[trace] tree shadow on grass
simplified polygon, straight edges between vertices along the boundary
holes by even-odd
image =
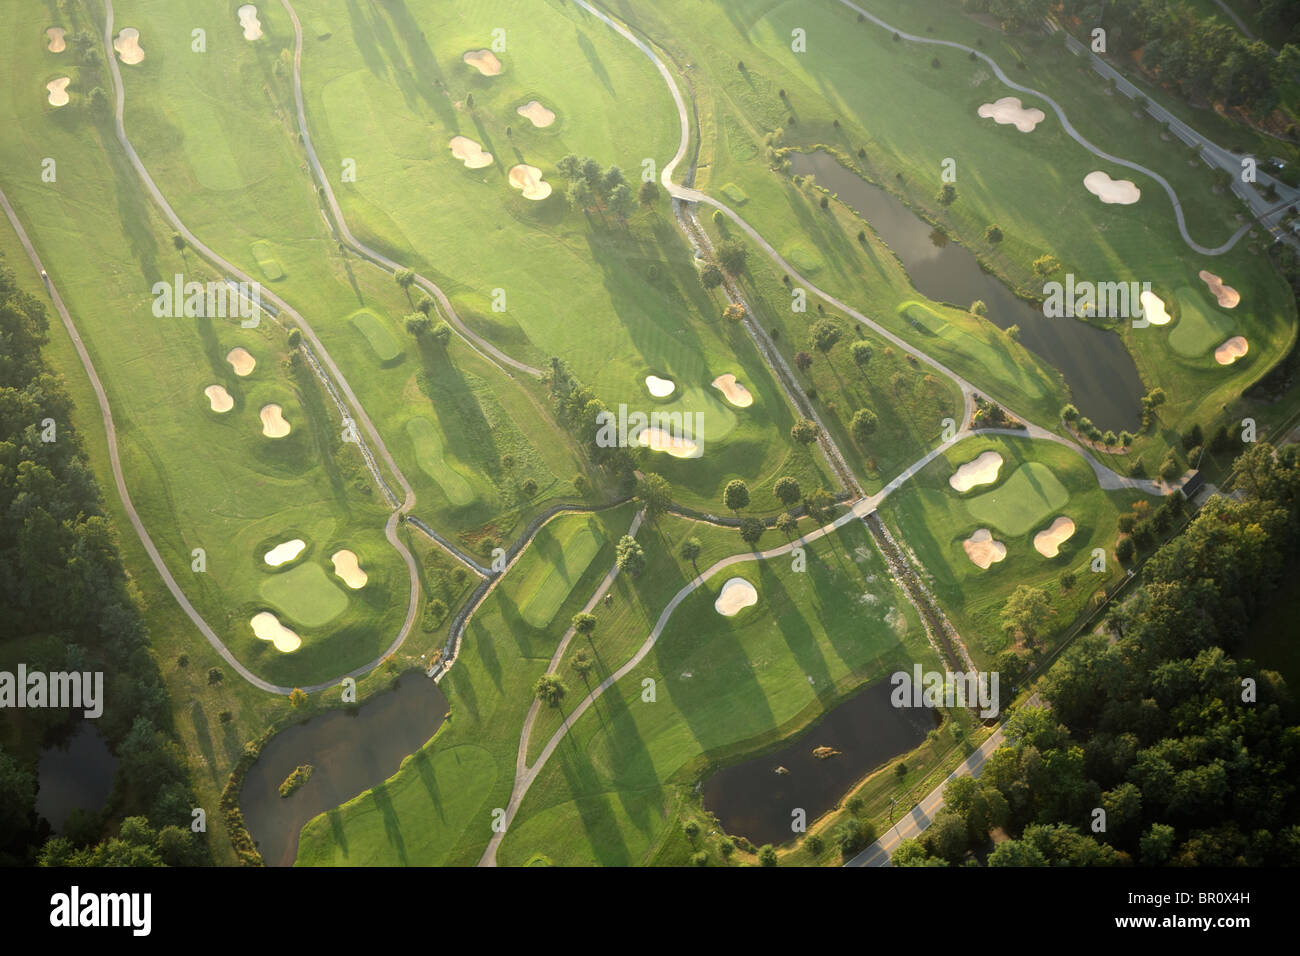
[[[206,764],[214,784],[218,782],[219,776],[216,765],[214,745],[206,715],[200,701],[196,699],[191,703],[190,716],[195,731],[197,744]]]
[[[816,635],[782,580],[781,574],[774,569],[770,561],[758,563],[759,592],[769,611],[770,618],[777,628],[805,678],[812,677],[811,687],[819,699],[826,707],[833,696],[833,679]],[[825,574],[824,568],[821,572],[810,572]]]
[[[374,788],[371,792],[372,798],[382,817],[389,845],[395,850],[398,859],[403,866],[408,866],[409,862],[399,820],[388,793],[388,784],[384,783]]]
[[[319,460],[326,474],[336,502],[346,515],[351,511],[347,484],[336,457],[338,450],[335,439],[334,423],[324,402],[318,381],[304,359],[292,364],[297,394]]]
[[[594,45],[583,29],[580,27],[575,29],[575,41],[585,56],[592,71],[609,93],[616,95],[611,79]]]
[[[418,82],[416,88],[446,126],[453,129],[456,124],[456,113],[447,96],[441,93],[445,89],[444,74],[427,42],[426,37],[401,0],[392,0],[384,5],[406,47],[407,61]]]
[[[343,824],[343,815],[338,807],[327,811],[327,816],[330,826],[332,839],[339,848],[344,858],[348,856],[348,843],[346,830]]]
[[[439,820],[445,823],[446,818],[433,764],[427,750],[422,749],[415,754],[412,761],[431,802],[437,811]]]

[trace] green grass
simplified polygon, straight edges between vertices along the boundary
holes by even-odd
[[[407,434],[415,448],[416,459],[422,470],[436,481],[453,505],[464,506],[474,501],[476,497],[472,486],[460,473],[454,458],[447,455],[442,445],[440,433],[427,418],[412,418],[406,423]]]
[[[1202,295],[1187,286],[1176,290],[1176,298],[1180,311],[1179,317],[1169,333],[1169,346],[1180,355],[1187,357],[1202,356],[1219,345],[1232,334],[1233,322],[1230,317],[1219,312],[1216,307],[1204,301]]]
[[[335,619],[347,609],[348,599],[320,565],[313,563],[304,563],[266,578],[259,589],[263,598],[294,622],[310,627],[320,627]]]
[[[996,488],[965,500],[966,508],[974,518],[982,524],[988,524],[1011,536],[1021,536],[1067,504],[1070,494],[1048,466],[1040,462],[1032,461],[1021,465],[1006,481]]]
[[[384,323],[369,310],[360,310],[351,317],[352,324],[364,337],[377,358],[383,363],[392,362],[402,354],[403,350],[396,338]]]
[[[284,277],[284,270],[276,256],[270,243],[264,240],[260,240],[251,244],[250,249],[255,260],[266,279],[270,281],[278,281]]]
[[[748,201],[748,197],[742,188],[734,183],[727,183],[719,189],[722,194],[731,204],[738,206],[742,205]]]
[[[1015,389],[1031,399],[1040,399],[1050,394],[1051,386],[1046,377],[1027,363],[1020,361],[1006,341],[980,337],[957,323],[971,324],[972,317],[949,307],[933,306],[917,301],[907,301],[899,305],[898,311],[913,327],[939,339],[979,364],[987,373],[982,379],[1002,380],[1011,383]],[[929,344],[923,338],[918,344],[927,351]]]
[[[530,565],[531,574],[510,589],[520,600],[520,613],[524,620],[533,627],[544,628],[550,623],[577,581],[581,578],[605,542],[599,523],[593,519],[582,525],[573,522],[565,523],[562,537],[548,527],[539,532],[530,546],[549,559],[549,563]]]

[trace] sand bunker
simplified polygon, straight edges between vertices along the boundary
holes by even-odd
[[[49,39],[48,44],[48,51],[54,53],[58,53],[62,52],[66,49],[66,45],[64,37],[66,32],[65,28],[54,27],[46,29],[46,33]]]
[[[715,611],[724,616],[733,616],[743,609],[757,603],[758,597],[755,587],[744,578],[734,577],[727,580],[723,585],[718,597],[715,601]]]
[[[501,72],[502,66],[499,60],[494,53],[487,49],[482,49],[463,53],[463,61],[476,68],[482,75],[491,76],[497,75]]]
[[[297,558],[306,547],[306,543],[301,539],[295,538],[277,545],[264,555],[265,563],[273,567],[278,567]]]
[[[637,438],[638,443],[655,451],[667,451],[672,457],[685,458],[699,457],[699,447],[689,439],[676,437],[659,427],[647,427],[642,429]]]
[[[542,180],[542,171],[536,167],[525,164],[520,164],[511,168],[509,172],[509,181],[511,186],[522,190],[524,197],[531,200],[541,200],[546,198],[551,194],[552,186]]]
[[[719,376],[711,384],[722,392],[729,403],[736,407],[746,408],[752,405],[753,401],[752,394],[742,385],[737,382],[734,374],[729,373]]]
[[[1060,545],[1070,538],[1075,533],[1076,527],[1072,519],[1065,516],[1058,516],[1053,522],[1050,527],[1036,534],[1033,543],[1036,550],[1045,557],[1053,558],[1058,555]]]
[[[293,631],[282,624],[275,615],[269,612],[263,611],[251,617],[250,623],[256,636],[260,639],[271,641],[277,650],[283,653],[289,653],[297,650],[302,644],[301,638]]]
[[[542,128],[548,127],[554,122],[556,114],[535,100],[517,108],[516,113],[529,119],[535,127]]]
[[[70,82],[70,78],[66,77],[60,77],[47,83],[46,86],[48,93],[48,100],[50,104],[56,107],[60,107],[66,105],[69,101],[69,96],[66,89]]]
[[[1203,270],[1199,272],[1199,276],[1206,284],[1211,292],[1216,298],[1220,307],[1227,309],[1235,308],[1239,303],[1241,298],[1239,292],[1232,287],[1225,285],[1220,277],[1207,271]]]
[[[449,146],[455,158],[461,160],[466,167],[473,169],[483,168],[492,164],[494,159],[492,154],[483,150],[481,146],[475,141],[466,137],[458,135],[449,141]]]
[[[257,14],[257,7],[251,4],[246,4],[238,7],[237,14],[240,24],[243,29],[245,39],[251,41],[263,37],[260,21]]]
[[[333,563],[335,574],[340,577],[350,589],[359,589],[365,586],[368,580],[368,575],[360,568],[358,559],[353,551],[345,549],[334,553],[331,559]]]
[[[961,543],[969,559],[982,569],[986,569],[994,563],[1002,561],[1006,555],[1006,546],[1001,542],[992,539],[991,532],[987,529],[982,528],[977,530],[967,539]]]
[[[1095,195],[1105,204],[1133,204],[1139,200],[1142,191],[1130,180],[1114,180],[1104,171],[1093,171],[1085,176],[1083,181],[1086,188]]]
[[[262,432],[266,437],[279,438],[287,436],[290,432],[291,428],[289,424],[283,417],[281,405],[275,404],[268,404],[261,409],[259,414],[263,425]]]
[[[1246,355],[1248,351],[1248,342],[1243,336],[1234,336],[1226,341],[1216,349],[1214,355],[1216,362],[1221,365],[1229,365],[1234,363],[1237,359]]]
[[[204,389],[205,396],[209,399],[211,410],[218,413],[225,413],[231,410],[234,404],[233,399],[222,385],[213,384]]]
[[[978,115],[983,118],[992,118],[998,123],[1004,125],[1014,125],[1022,132],[1029,132],[1045,119],[1045,113],[1039,109],[1023,107],[1019,98],[1008,96],[991,103],[981,105],[978,109]]]
[[[647,375],[644,381],[647,389],[653,397],[660,398],[670,396],[675,390],[675,384],[672,380],[663,378],[653,375]]]
[[[249,375],[255,367],[256,361],[253,356],[242,347],[236,347],[227,354],[226,359],[231,365],[236,375],[243,377]]]
[[[959,492],[963,493],[979,485],[991,483],[996,480],[1004,459],[998,452],[986,451],[972,461],[960,466],[949,480],[950,486]]]
[[[134,28],[123,28],[113,42],[113,46],[124,64],[132,65],[140,63],[144,58],[145,54],[139,43],[139,32]]]
[[[1140,302],[1145,319],[1152,325],[1161,326],[1166,325],[1173,319],[1168,313],[1164,302],[1160,297],[1149,291],[1143,291],[1140,296]]]

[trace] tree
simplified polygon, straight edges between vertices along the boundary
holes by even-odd
[[[788,507],[797,502],[801,496],[801,491],[799,483],[795,478],[788,476],[783,476],[774,483],[774,493],[781,502]]]
[[[571,624],[575,632],[588,638],[589,642],[593,642],[592,635],[597,624],[597,618],[592,614],[588,612],[579,612],[574,614],[571,620]]]
[[[794,357],[794,362],[799,371],[807,373],[812,363],[812,357],[807,351],[798,351]]]
[[[597,199],[595,191],[589,183],[583,178],[578,178],[571,181],[566,192],[566,197],[569,204],[579,209],[585,213],[596,207]]]
[[[875,413],[869,409],[859,409],[852,417],[850,429],[855,441],[862,446],[866,445],[871,435],[876,432],[878,425],[878,419]]]
[[[620,182],[609,192],[608,208],[621,223],[626,223],[634,208],[634,201],[630,186],[624,182]]]
[[[774,847],[770,844],[766,844],[758,850],[758,858],[761,865],[765,867],[775,867],[778,863],[778,858]]]
[[[187,243],[184,237],[178,233],[174,233],[171,240],[174,248],[181,254],[183,259],[185,258],[185,252],[187,247]]]
[[[208,672],[207,678],[209,686],[213,686],[222,683],[224,679],[224,674],[218,667],[211,667]]]
[[[712,263],[708,263],[700,270],[700,277],[702,285],[707,289],[712,289],[716,288],[722,284],[724,278],[722,273],[718,266]]]
[[[625,535],[621,538],[616,547],[616,559],[619,570],[629,573],[634,578],[638,576],[645,567],[646,559],[644,552],[640,544],[630,536]]]
[[[985,237],[988,242],[992,244],[1000,243],[1003,239],[1003,233],[999,226],[995,224],[991,224],[986,228]]]
[[[849,859],[862,851],[876,839],[874,829],[871,825],[853,817],[849,817],[837,826],[833,833],[833,840],[840,851],[842,858]]]
[[[419,339],[431,332],[433,323],[429,317],[417,313],[413,313],[406,316],[404,323],[405,328],[408,333]]]
[[[929,853],[952,863],[960,861],[967,851],[969,844],[969,837],[966,823],[958,813],[945,807],[937,813],[921,839],[923,845]]]
[[[747,246],[739,240],[728,240],[719,244],[717,248],[718,261],[724,270],[732,276],[738,276],[744,271],[748,253]]]
[[[1049,254],[1045,254],[1034,260],[1033,269],[1037,276],[1044,278],[1058,271],[1061,267],[1059,261],[1053,256]]]
[[[434,303],[432,298],[426,293],[422,293],[416,303],[416,307],[417,311],[426,316],[430,315],[434,308]]]
[[[572,662],[572,666],[575,672],[582,678],[590,694],[590,685],[588,679],[588,675],[595,665],[590,655],[584,649],[575,654]]]
[[[536,698],[554,708],[559,708],[567,693],[567,688],[559,677],[554,674],[544,674],[538,680],[535,686],[535,694]]]
[[[412,269],[401,268],[395,271],[394,276],[395,281],[400,288],[406,293],[409,301],[410,295],[409,291],[415,280],[415,275]]]
[[[740,479],[731,479],[724,488],[723,501],[726,507],[736,513],[750,505],[750,492],[744,480]]]
[[[805,498],[804,505],[809,515],[815,520],[823,524],[827,522],[831,515],[834,501],[830,494],[823,488],[817,488]]]
[[[945,206],[951,205],[957,197],[955,186],[951,184],[944,184],[936,197],[938,202]]]
[[[850,355],[855,365],[860,369],[865,369],[873,356],[873,350],[870,344],[864,341],[854,341],[850,347]]]
[[[1006,840],[996,846],[987,858],[987,866],[992,867],[1045,867],[1049,865],[1048,861],[1037,848],[1030,844],[1015,840]]]
[[[565,178],[571,182],[576,179],[581,175],[581,159],[575,154],[570,153],[562,158],[557,164],[557,171]]]
[[[974,315],[982,317],[987,316],[987,304],[982,300],[974,300],[969,308],[969,312]]]
[[[439,322],[434,328],[431,334],[432,339],[441,347],[445,349],[450,341],[452,334],[452,328],[445,322]]]
[[[776,528],[784,534],[788,540],[792,538],[797,530],[797,520],[791,512],[787,511],[781,513],[777,518],[775,524]]]
[[[724,309],[722,313],[722,317],[733,325],[739,325],[743,320],[746,314],[744,306],[739,303],[729,303]]]
[[[759,519],[751,517],[747,517],[742,520],[739,528],[742,539],[752,547],[755,547],[763,534],[765,530],[765,523]]]
[[[672,489],[668,481],[658,474],[652,473],[645,473],[638,481],[637,498],[642,503],[645,514],[645,520],[653,524],[658,517],[667,511],[672,502]]]
[[[1001,615],[1001,624],[1004,630],[1014,637],[1019,636],[1027,645],[1031,645],[1043,630],[1046,618],[1053,613],[1048,595],[1044,590],[1023,584],[1018,586],[1004,606]]]
[[[684,540],[679,547],[679,554],[682,559],[690,561],[697,577],[699,576],[697,560],[702,552],[702,545],[700,541],[697,537],[692,536]]]
[[[292,707],[296,708],[306,703],[308,699],[306,693],[299,688],[294,688],[288,697],[288,700]]]
[[[839,342],[843,334],[841,328],[835,323],[828,319],[820,319],[813,324],[810,331],[814,346],[828,356],[830,350]]]
[[[818,440],[820,433],[820,427],[813,421],[802,417],[791,427],[791,436],[794,441],[804,445],[808,445]]]
[[[1021,332],[1019,325],[1013,324],[1005,328],[1004,332],[1008,338],[1014,341],[1019,341]]]
[[[287,344],[290,349],[296,349],[300,346],[302,337],[301,331],[296,328],[289,330],[287,338]]]
[[[648,207],[654,204],[659,198],[660,191],[658,185],[652,180],[648,180],[642,182],[638,190],[638,199],[641,205]]]
[[[1067,423],[1073,423],[1078,422],[1080,418],[1080,414],[1077,408],[1072,404],[1066,404],[1062,409],[1060,413],[1061,419]]]

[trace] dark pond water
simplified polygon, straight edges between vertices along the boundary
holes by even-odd
[[[110,793],[118,761],[91,722],[85,721],[64,744],[43,750],[38,761],[38,791],[35,805],[38,814],[48,820],[56,833],[61,832],[70,813],[75,809],[98,811],[103,807]]]
[[[330,711],[279,733],[268,742],[246,776],[239,800],[245,823],[268,866],[291,866],[296,856],[300,829],[312,818],[383,782],[397,771],[403,759],[423,746],[435,734],[447,711],[447,700],[435,682],[418,674],[403,677],[394,689],[376,696],[355,709]],[[279,796],[279,786],[297,766],[310,763],[315,769],[308,781],[286,799]]]
[[[966,308],[977,299],[986,302],[989,319],[1001,328],[1020,326],[1020,343],[1063,374],[1074,404],[1101,429],[1136,430],[1140,422],[1140,399],[1145,392],[1134,362],[1117,334],[1071,318],[1048,318],[983,269],[969,249],[950,241],[940,247],[932,238],[934,228],[887,191],[868,182],[830,154],[820,150],[809,154],[791,153],[793,174],[812,177],[863,216],[898,256],[915,288],[930,299]],[[1110,277],[1079,277],[1096,280]]]
[[[888,679],[875,683],[831,711],[820,722],[781,749],[716,772],[703,783],[703,804],[718,817],[728,834],[748,837],[755,845],[784,843],[792,839],[792,810],[805,809],[808,824],[837,805],[852,785],[885,761],[916,748],[936,725],[936,711],[929,708],[896,708],[889,703],[892,688]],[[842,752],[826,759],[815,758],[812,750],[823,745]],[[776,774],[777,767],[787,768],[788,774]]]

